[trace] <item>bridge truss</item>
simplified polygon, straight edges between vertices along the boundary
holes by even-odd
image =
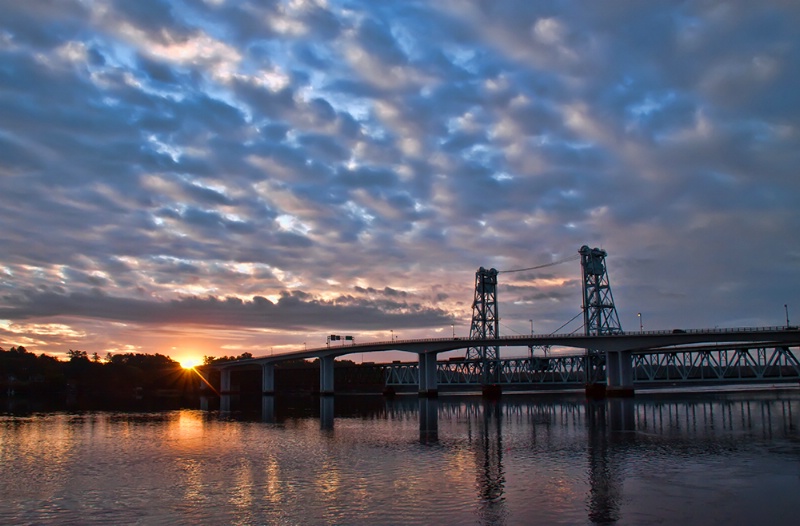
[[[474,293],[474,298],[472,306],[473,311],[470,329],[470,339],[486,339],[499,338],[499,321],[497,295],[498,273],[502,272],[507,273],[535,270],[556,265],[582,257],[582,251],[589,248],[584,245],[579,254],[565,259],[527,268],[501,271],[480,267],[476,273]],[[499,376],[505,373],[500,359],[498,346],[467,347],[465,362],[475,361],[467,367],[470,375],[479,374],[484,385],[498,383]],[[589,252],[593,262],[601,256],[600,264],[594,263],[593,269],[602,268],[606,280],[600,284],[604,286],[602,298],[610,297],[610,290],[605,272],[604,259],[606,252],[594,249]],[[530,347],[530,358],[533,359],[533,347]],[[543,348],[546,356],[549,347]],[[586,291],[586,278],[583,285]],[[612,313],[616,318],[616,309]]]
[[[581,257],[584,327],[584,334],[594,336],[617,334],[623,333],[614,302],[605,261],[607,252],[598,248],[591,249],[585,244],[579,251]],[[587,384],[598,384],[605,379],[605,354],[594,349],[586,349]]]
[[[607,252],[598,248],[591,249],[585,245],[580,250],[583,281],[583,300],[584,330],[586,335],[598,336],[623,333],[613,298],[605,261]]]
[[[800,363],[796,355],[790,351],[789,347],[764,347],[725,349],[708,349],[697,351],[673,351],[633,356],[634,382],[715,382],[776,380],[800,378]]]
[[[584,330],[586,335],[595,336],[623,333],[614,302],[605,262],[607,252],[598,248],[592,249],[585,245],[578,252],[578,256],[581,260],[582,276]],[[475,282],[472,320],[470,330],[470,339],[485,339],[499,338],[499,321],[497,295],[498,275],[500,271],[480,267],[476,273]],[[479,375],[484,385],[501,383],[501,376],[519,374],[516,365],[511,373],[505,360],[500,360],[498,346],[467,347],[465,359],[458,374],[470,376]],[[605,355],[592,349],[587,349],[584,367],[584,381],[588,384],[601,382],[601,370],[604,366]],[[564,260],[526,269],[518,269],[502,272],[516,272],[546,267],[568,261],[574,258],[569,258]],[[536,360],[531,347],[530,361]]]
[[[800,363],[797,350],[793,351],[787,346],[707,348],[703,349],[692,348],[644,353],[633,355],[634,384],[661,383],[674,383],[686,385],[704,383],[773,382],[787,380],[800,380]],[[567,386],[582,386],[588,381],[585,355],[515,358],[497,360],[497,384],[534,387],[538,385]],[[460,386],[479,385],[483,383],[481,360],[437,362],[437,381],[440,386]],[[418,386],[418,366],[415,362],[383,365],[386,386]],[[598,368],[590,372],[600,381],[606,381],[605,363],[600,363]]]
[[[795,352],[785,345],[764,344],[760,347],[748,344],[715,347],[693,347],[638,351],[633,356],[632,370],[634,383],[671,383],[744,382],[775,381],[800,379],[800,363]],[[528,386],[547,385],[572,385],[576,386],[607,383],[606,353],[595,349],[587,349],[585,354],[537,357],[532,354],[525,358],[499,359],[499,346],[468,347],[465,359],[436,363],[436,382],[438,386],[483,385],[491,384]],[[499,319],[497,307],[497,277],[500,272],[517,272],[542,268],[581,258],[584,330],[585,336],[605,336],[623,333],[613,298],[605,260],[607,251],[585,245],[571,258],[531,268],[505,271],[481,268],[476,273],[470,339],[499,339]],[[419,366],[415,363],[394,363],[382,365],[386,386],[419,385]]]
[[[490,339],[499,337],[499,322],[497,296],[497,270],[480,267],[476,273],[473,306],[473,312],[470,333],[470,339]],[[469,347],[466,352],[465,360],[477,360],[480,369],[484,384],[496,383],[498,374],[497,367],[497,362],[499,358],[499,346],[482,346],[480,347]]]

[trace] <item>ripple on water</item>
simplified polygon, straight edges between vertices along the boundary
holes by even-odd
[[[616,432],[602,422],[603,407],[555,400],[525,402],[517,399],[492,405],[444,398],[435,405],[440,413],[434,430],[421,433],[416,401],[407,407],[395,402],[391,410],[335,419],[332,429],[323,429],[318,418],[300,415],[270,424],[193,411],[177,411],[155,414],[96,413],[79,415],[47,414],[0,420],[0,459],[4,476],[0,481],[0,523],[65,524],[260,524],[571,524],[592,522],[704,524],[724,519],[740,525],[759,518],[771,524],[795,524],[780,509],[800,492],[800,440],[791,422],[798,421],[798,401],[709,401],[634,402],[632,428]]]

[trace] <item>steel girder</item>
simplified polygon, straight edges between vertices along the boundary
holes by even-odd
[[[634,382],[687,382],[776,380],[800,378],[800,362],[795,354],[787,347],[758,347],[746,349],[689,351],[689,350],[635,355],[633,366]]]
[[[774,381],[788,379],[800,379],[800,362],[796,353],[786,346],[764,346],[745,349],[659,351],[633,355],[634,383],[650,382],[691,383],[715,381],[730,382]],[[496,361],[498,374],[497,383],[507,385],[583,385],[587,378],[586,355],[503,359]],[[481,360],[437,362],[437,384],[442,385],[480,385],[483,381]],[[402,363],[384,365],[386,385],[418,385],[418,365],[414,363]],[[605,381],[605,368],[603,364],[598,372],[600,381]]]
[[[418,364],[406,363],[398,363],[396,364],[388,364],[384,367],[386,382],[386,386],[395,385],[419,385],[419,368]]]
[[[561,356],[545,358],[517,358],[496,360],[497,370],[497,383],[508,385],[519,384],[540,384],[583,385],[586,377],[584,356]],[[482,385],[484,377],[481,360],[437,362],[437,384],[442,385]],[[385,364],[386,385],[416,385],[418,381],[418,365],[411,363]]]

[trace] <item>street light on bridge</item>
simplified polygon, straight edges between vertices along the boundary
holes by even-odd
[[[637,313],[638,319],[639,317],[640,332],[643,332],[643,330],[642,315],[641,312]]]

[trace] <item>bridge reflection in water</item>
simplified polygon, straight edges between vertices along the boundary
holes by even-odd
[[[492,401],[475,396],[428,398],[401,395],[391,400],[376,396],[307,397],[308,410],[319,417],[321,429],[335,432],[337,421],[354,417],[403,422],[418,419],[420,446],[450,449],[454,454],[471,456],[472,475],[465,471],[464,489],[474,488],[482,524],[502,524],[513,514],[508,508],[508,491],[523,492],[528,478],[536,479],[540,489],[544,478],[551,490],[527,496],[543,514],[535,522],[548,523],[548,513],[558,513],[557,499],[584,499],[589,522],[604,524],[622,520],[624,505],[635,500],[629,493],[638,491],[636,482],[659,474],[649,472],[654,458],[675,463],[722,465],[752,442],[779,438],[800,439],[800,397],[795,388],[757,393],[751,391],[699,397],[689,394],[644,395],[634,398],[591,400],[569,395],[515,395]],[[269,423],[278,423],[288,415],[273,396],[264,396],[260,419]],[[579,476],[563,471],[564,455],[573,456],[570,462]],[[786,451],[787,458],[798,463],[800,451]],[[224,407],[236,408],[237,401],[231,398]]]

